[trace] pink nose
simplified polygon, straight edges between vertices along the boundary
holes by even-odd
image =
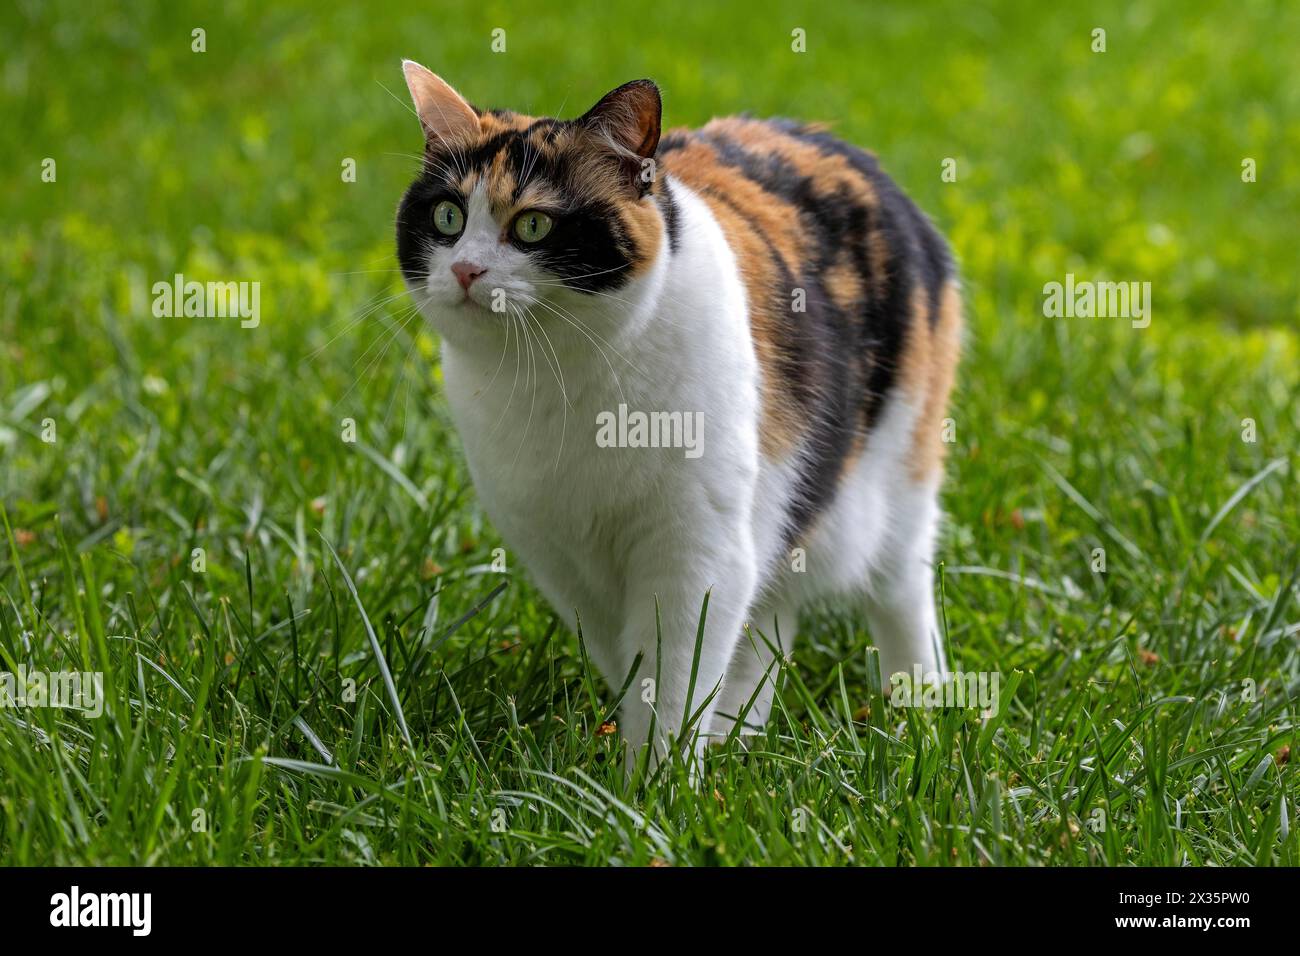
[[[462,289],[467,291],[472,283],[487,271],[485,267],[465,261],[459,261],[451,265],[451,270],[455,275]]]

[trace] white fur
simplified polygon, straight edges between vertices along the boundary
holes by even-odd
[[[537,272],[528,257],[501,240],[504,224],[494,220],[481,193],[470,198],[465,234],[452,248],[432,247],[425,314],[443,337],[443,370],[449,402],[483,506],[559,614],[581,633],[591,657],[614,689],[621,688],[639,654],[642,658],[619,715],[622,733],[633,744],[646,742],[653,713],[659,751],[709,695],[720,689],[699,725],[705,732],[726,733],[773,666],[763,635],[789,652],[799,607],[813,599],[847,592],[862,599],[887,674],[919,662],[929,671],[944,671],[932,600],[930,560],[937,520],[936,486],[914,484],[905,464],[916,412],[892,396],[851,475],[806,538],[807,570],[793,572],[782,532],[798,472],[795,462],[767,461],[759,451],[761,373],[747,319],[745,292],[734,256],[706,203],[672,180],[681,225],[679,249],[670,254],[666,244],[648,271],[607,295],[578,294]],[[622,404],[634,410],[704,413],[704,455],[690,459],[678,448],[598,448],[596,418]],[[487,267],[466,305],[449,265],[466,258]],[[707,623],[692,700],[686,701],[700,609],[708,592]],[[765,686],[745,723],[762,726],[772,697]],[[489,312],[493,289],[506,290],[507,314]],[[661,622],[662,654],[656,662],[656,601]]]

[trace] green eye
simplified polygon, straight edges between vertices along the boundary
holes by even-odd
[[[433,213],[433,222],[438,231],[445,235],[452,236],[459,234],[462,230],[464,225],[464,216],[462,210],[453,202],[445,200],[435,206]]]
[[[515,221],[514,230],[516,237],[526,243],[535,243],[544,238],[552,230],[553,220],[546,214],[537,210],[530,210],[522,213]]]

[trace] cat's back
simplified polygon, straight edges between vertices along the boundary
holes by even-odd
[[[913,473],[920,479],[936,471],[941,458],[940,425],[957,358],[960,318],[955,269],[946,243],[928,220],[868,152],[840,139],[821,126],[784,119],[761,120],[743,116],[714,119],[700,129],[672,129],[662,137],[656,157],[670,186],[679,181],[705,200],[732,247],[747,293],[751,331],[764,376],[762,448],[769,460],[798,460],[800,476],[788,535],[796,540],[831,503],[843,478],[860,458],[872,432],[896,395],[915,408],[915,438],[907,452]]]

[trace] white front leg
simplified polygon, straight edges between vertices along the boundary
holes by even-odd
[[[625,620],[619,639],[619,651],[624,663],[622,674],[606,676],[618,687],[640,653],[641,663],[621,706],[619,723],[622,735],[635,757],[648,742],[654,745],[653,757],[658,760],[668,753],[671,740],[680,743],[684,724],[713,694],[713,699],[689,729],[691,735],[700,734],[698,748],[705,743],[717,701],[716,691],[733,656],[756,585],[756,570],[747,528],[738,526],[707,541],[647,541],[640,544],[630,561]],[[693,685],[692,675],[702,608],[707,593],[708,604]],[[656,627],[656,600],[659,613],[658,633]]]

